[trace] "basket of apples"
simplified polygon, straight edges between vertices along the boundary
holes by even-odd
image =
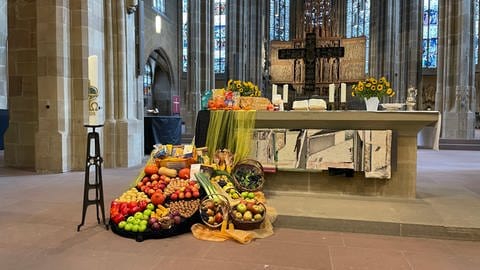
[[[253,199],[242,199],[230,212],[230,217],[231,221],[236,229],[245,230],[249,230],[258,229],[265,219],[266,213],[266,209],[264,204]]]
[[[229,204],[227,199],[225,196],[218,194],[209,194],[203,199],[200,204],[200,215],[203,222],[207,226],[212,228],[216,228],[220,227],[223,221],[228,218],[229,208]]]

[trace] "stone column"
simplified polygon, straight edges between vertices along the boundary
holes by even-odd
[[[370,13],[371,11],[370,40],[370,48],[369,75],[377,78],[384,76],[391,82],[394,89],[396,89],[398,94],[398,87],[400,79],[398,76],[399,71],[397,65],[399,61],[400,19],[399,13],[400,9],[399,1],[389,0],[384,1],[375,1],[371,2]]]
[[[400,8],[400,34],[398,42],[399,60],[394,76],[399,78],[395,85],[395,90],[397,94],[393,99],[396,102],[402,103],[406,101],[407,94],[406,90],[410,87],[418,88],[417,105],[417,109],[422,109],[420,96],[422,96],[422,62],[421,64],[422,40],[422,29],[423,7],[420,1],[409,0],[407,1],[401,1]]]
[[[35,169],[36,164],[35,153],[35,133],[38,128],[38,97],[37,74],[37,10],[36,2],[29,2],[18,0],[8,1],[8,49],[8,81],[9,89],[8,98],[10,119],[8,128],[4,136],[5,150],[5,165],[11,167]]]
[[[71,98],[67,103],[72,113],[70,115],[71,139],[71,168],[75,170],[83,170],[85,166],[86,141],[87,131],[83,124],[88,123],[88,59],[89,53],[88,42],[88,1],[84,0],[71,2],[70,11],[71,19],[69,44],[70,48],[70,63],[71,91]]]
[[[190,101],[186,104],[192,109],[192,113],[196,114],[200,108],[201,95],[205,90],[214,88],[213,52],[213,0],[207,0],[205,1],[189,1],[188,38],[189,38],[187,84],[187,99]]]
[[[439,3],[439,38],[438,55],[437,78],[437,87],[435,108],[442,113],[442,137],[446,139],[473,139],[474,135],[475,111],[476,103],[474,79],[475,72],[475,66],[473,56],[473,52],[474,20],[472,19],[474,15],[474,0],[465,0],[453,1],[441,0]]]
[[[8,32],[7,25],[7,0],[0,0],[0,110],[7,109],[7,50],[7,30]]]
[[[263,80],[262,76],[264,61],[263,57],[264,39],[269,34],[265,32],[265,23],[267,11],[268,3],[267,1],[251,1],[249,6],[245,7],[249,9],[246,15],[245,22],[248,24],[243,28],[247,31],[246,34],[245,44],[246,52],[245,50],[246,61],[244,64],[246,71],[245,80],[251,81],[260,87],[263,85]]]
[[[227,1],[227,12],[228,16],[227,29],[227,77],[232,79],[243,80],[244,78],[244,70],[241,64],[244,64],[243,59],[244,29],[245,25],[244,18],[244,1],[238,0]]]
[[[35,167],[37,172],[64,172],[70,170],[70,133],[71,127],[69,121],[73,109],[69,107],[70,95],[70,80],[69,76],[70,70],[69,48],[70,44],[70,8],[66,2],[36,1],[37,15],[37,42],[38,100],[37,104],[38,112],[38,129],[35,135]],[[85,2],[81,2],[80,6],[88,10]],[[79,12],[78,16],[83,16]]]

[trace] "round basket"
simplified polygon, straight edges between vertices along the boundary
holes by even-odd
[[[210,209],[206,206],[211,203],[213,204],[213,208],[209,208],[216,213],[221,211],[222,215],[222,219],[228,219],[229,211],[229,206],[228,199],[224,195],[218,194],[212,194],[204,197],[201,202],[199,210],[201,219],[204,224],[211,228],[217,228],[221,226],[222,222],[209,223],[208,220],[212,215],[209,215],[207,211]],[[213,215],[214,219],[216,217]]]
[[[265,179],[264,174],[263,167],[259,161],[251,159],[245,159],[238,162],[234,167],[232,171],[233,180],[234,184],[238,191],[242,192],[245,191],[252,192],[262,190],[264,183]]]
[[[264,204],[259,202],[257,202],[257,204],[261,204],[263,206],[264,210],[263,214],[262,219],[257,220],[253,221],[245,221],[234,218],[233,211],[230,211],[229,216],[230,214],[230,220],[234,225],[235,229],[246,230],[252,230],[260,228],[261,225],[264,221],[267,213],[266,212],[266,208]]]

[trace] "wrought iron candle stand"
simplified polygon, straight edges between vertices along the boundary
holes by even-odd
[[[109,228],[105,218],[103,189],[102,172],[101,165],[103,161],[100,151],[99,133],[94,129],[99,128],[104,126],[102,125],[84,125],[87,129],[91,128],[93,130],[87,134],[87,146],[86,161],[85,174],[84,191],[83,202],[82,219],[81,223],[77,227],[77,231],[80,231],[80,227],[84,225],[86,213],[87,209],[89,205],[96,205],[96,211],[97,221],[100,225],[99,208],[100,208],[102,215],[102,221],[108,231]],[[90,169],[91,165],[95,167],[95,180],[92,184],[90,181]],[[89,196],[89,191],[93,189],[95,190],[95,198],[90,200]],[[93,149],[93,155],[91,154]],[[92,150],[92,146],[94,147]]]

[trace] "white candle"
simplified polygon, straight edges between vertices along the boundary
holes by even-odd
[[[283,101],[284,103],[288,103],[288,84],[284,84],[283,87]]]
[[[275,97],[276,97],[277,93],[277,86],[278,85],[274,84],[272,86],[272,102]]]
[[[334,84],[330,84],[329,87],[329,102],[331,103],[335,102],[334,101],[335,85]]]
[[[88,121],[89,125],[97,125],[99,121],[98,120],[99,101],[98,98],[99,93],[98,86],[98,55],[93,55],[88,57],[88,77],[89,81],[88,98],[89,120]]]
[[[341,83],[341,103],[345,103],[346,101],[346,83]]]

